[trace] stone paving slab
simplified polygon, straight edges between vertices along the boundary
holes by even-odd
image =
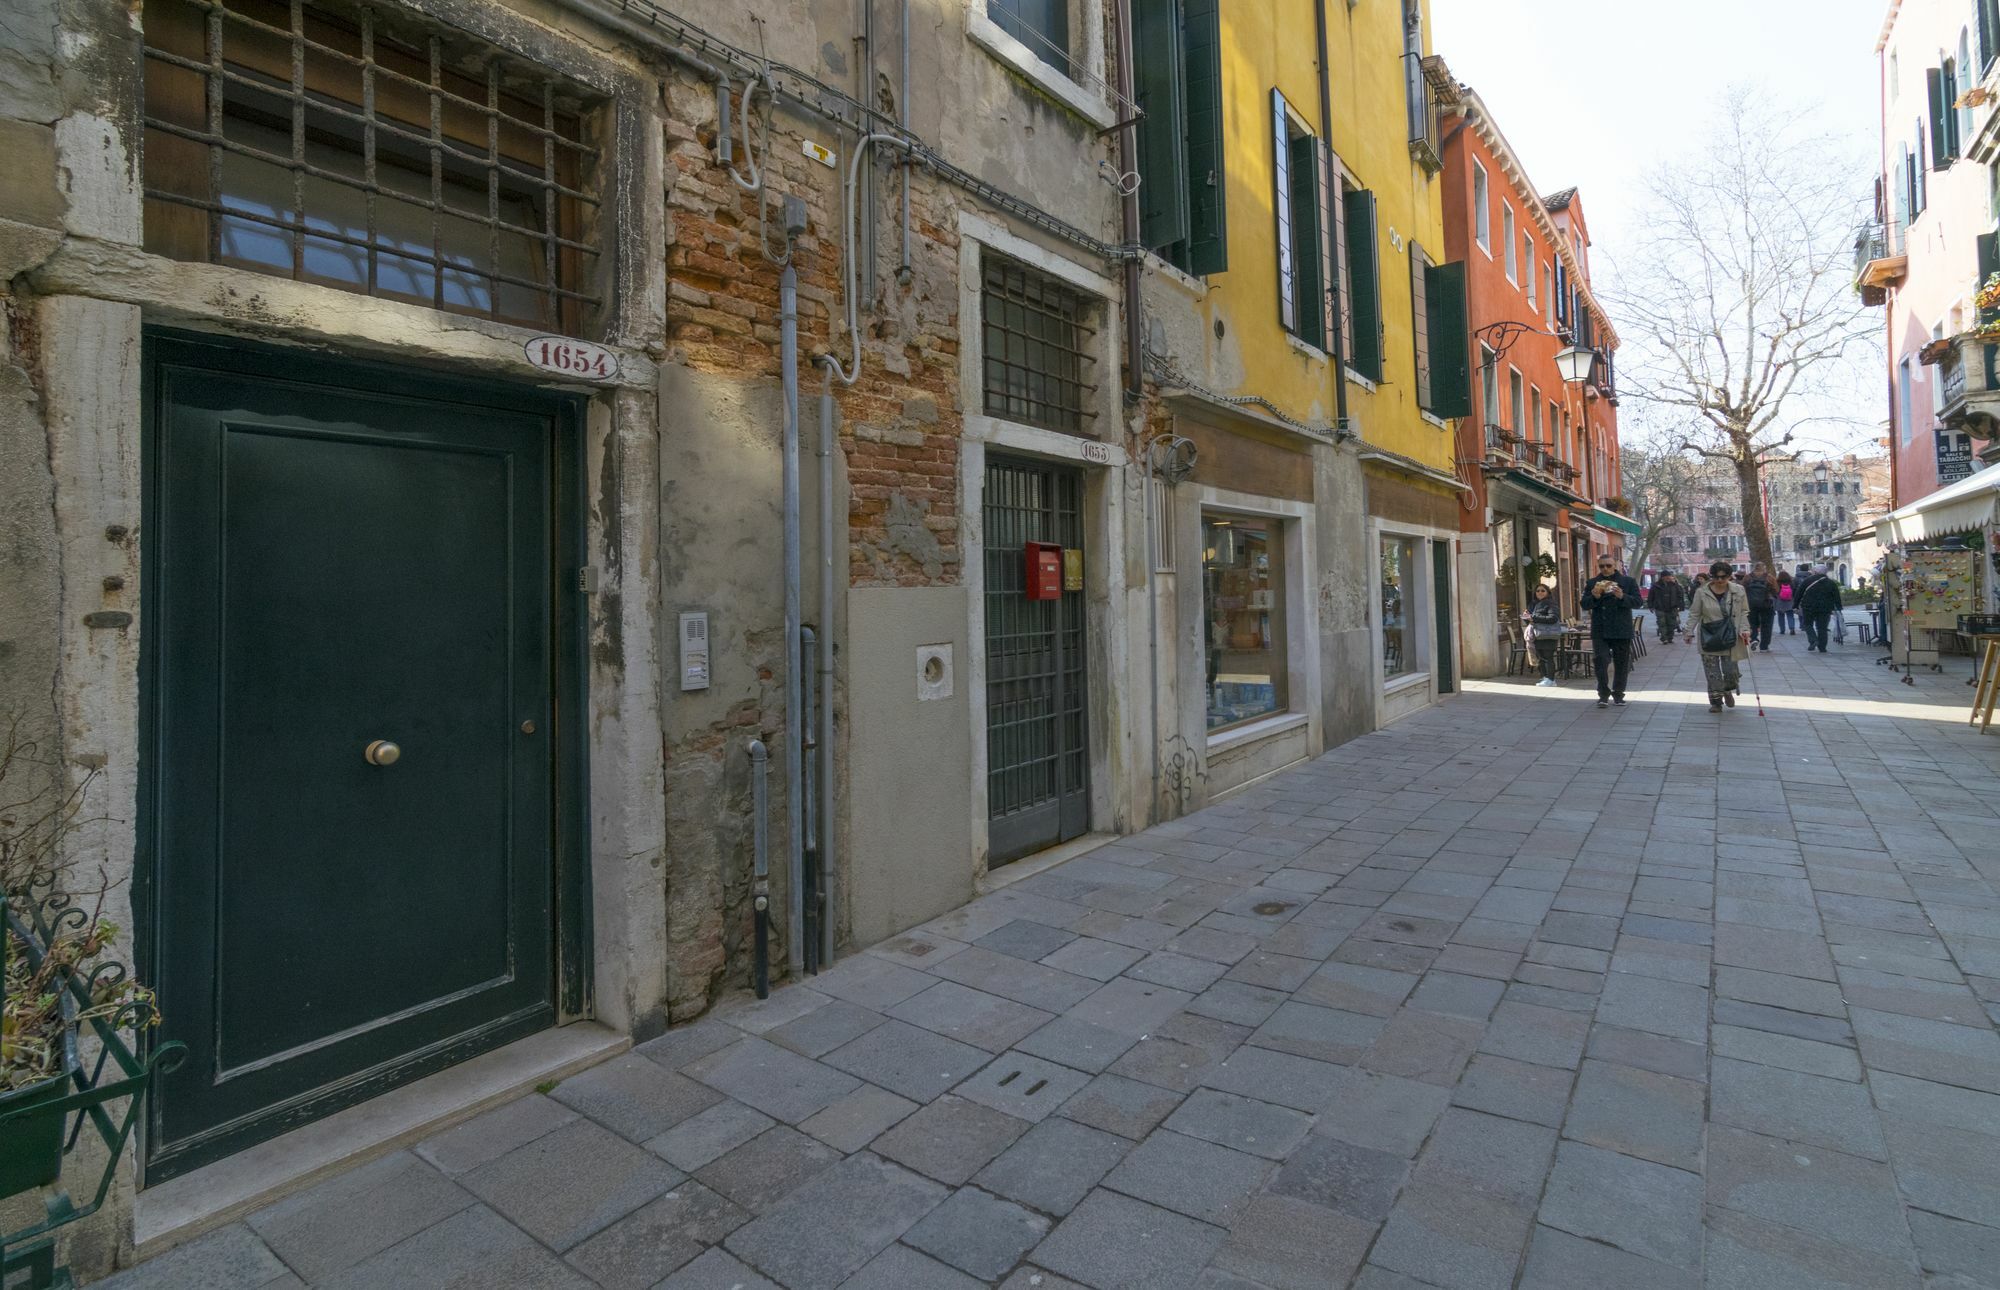
[[[1878,1290],[2000,1290],[2000,742],[1964,729],[1962,676],[1922,674],[1907,688],[1859,646],[1809,658],[1787,638],[1751,662],[1766,703],[1710,715],[1687,646],[1652,646],[1624,710],[1596,711],[1587,688],[1492,681],[1203,810],[1025,879],[760,1001],[741,997],[600,1067],[299,1194],[112,1280],[115,1289],[308,1286],[1005,1290],[1398,1290],[1852,1286]]]

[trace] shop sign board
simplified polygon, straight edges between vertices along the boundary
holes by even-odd
[[[1971,436],[1967,433],[1945,429],[1936,429],[1935,436],[1937,468],[1939,487],[1947,486],[1968,477],[1973,471],[1973,453]]]

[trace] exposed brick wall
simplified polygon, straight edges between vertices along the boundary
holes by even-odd
[[[850,577],[854,585],[956,584],[962,575],[958,539],[958,446],[963,422],[959,394],[959,245],[952,193],[920,171],[912,178],[911,275],[898,282],[899,200],[893,152],[878,152],[878,281],[875,294],[862,300],[863,371],[853,388],[836,386],[841,442],[849,470]],[[701,370],[775,379],[780,375],[779,268],[760,253],[756,203],[716,161],[712,94],[691,82],[669,100],[689,115],[669,121],[668,359]],[[829,347],[846,364],[851,343],[840,324],[841,181],[850,158],[842,155],[838,170],[807,159],[787,116],[773,125],[766,171],[769,188],[805,198],[811,229],[794,244],[798,278],[802,433],[813,440],[821,373],[811,360]],[[770,207],[770,241],[778,243],[776,202]]]
[[[959,465],[961,439],[958,194],[922,172],[913,173],[909,275],[898,276],[901,186],[891,152],[877,158],[877,281],[860,303],[862,372],[854,387],[834,385],[840,448],[846,463],[850,585],[948,586],[961,581]],[[700,1014],[725,990],[747,985],[752,964],[751,792],[744,746],[754,736],[770,749],[772,972],[781,978],[786,961],[785,788],[784,640],[779,622],[758,622],[743,642],[759,679],[755,692],[706,725],[668,720],[665,747],[668,835],[666,866],[670,1015],[676,1022]],[[756,201],[716,162],[714,96],[708,85],[681,78],[669,86],[666,140],[667,364],[772,388],[781,379],[780,268],[761,253]],[[853,350],[841,320],[842,181],[851,157],[843,151],[836,170],[805,157],[796,118],[779,115],[759,156],[771,194],[766,233],[774,247],[780,241],[778,193],[804,198],[810,229],[796,240],[803,489],[813,494],[822,368],[812,360],[830,349],[845,366]],[[846,739],[845,694],[836,692],[837,741]],[[772,532],[767,555],[775,571],[778,534]],[[816,540],[808,534],[808,589]]]

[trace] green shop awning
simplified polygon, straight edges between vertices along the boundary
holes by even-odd
[[[1642,526],[1635,521],[1617,512],[1600,507],[1592,506],[1592,520],[1601,527],[1633,537],[1639,537],[1642,533]]]

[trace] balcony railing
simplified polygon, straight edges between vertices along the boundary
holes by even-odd
[[[1906,231],[1898,220],[1865,223],[1857,232],[1854,247],[1854,284],[1867,303],[1877,304],[1885,297],[1885,288],[1901,280],[1907,265]]]

